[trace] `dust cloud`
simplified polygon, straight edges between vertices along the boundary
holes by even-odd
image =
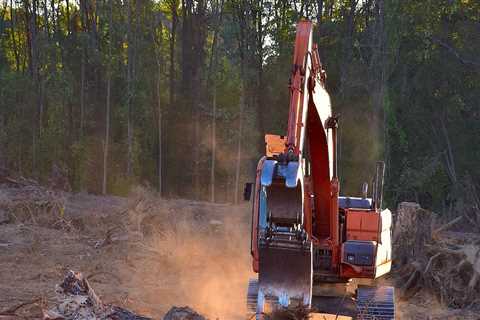
[[[141,215],[138,230],[145,236],[139,245],[131,248],[126,262],[131,266],[122,272],[131,279],[128,302],[138,310],[157,318],[161,317],[171,306],[189,306],[210,319],[245,319],[246,311],[246,293],[249,278],[255,276],[251,271],[250,248],[250,210],[248,206],[234,206],[180,201],[174,206],[169,204],[157,209],[147,209],[148,213]]]

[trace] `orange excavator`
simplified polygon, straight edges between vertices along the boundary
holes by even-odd
[[[325,87],[326,75],[321,63],[316,44],[312,43],[313,24],[309,21],[300,21],[297,26],[292,71],[289,84],[290,96],[287,136],[266,134],[266,155],[261,158],[257,166],[255,187],[250,186],[246,194],[253,192],[251,247],[253,269],[258,275],[258,279],[250,280],[246,304],[259,320],[268,308],[289,308],[293,306],[311,307],[313,294],[333,285],[348,285],[353,278],[375,279],[389,272],[391,268],[391,233],[392,219],[389,209],[382,210],[382,195],[384,166],[383,162],[378,162],[373,180],[373,191],[368,195],[368,184],[363,184],[361,197],[338,196],[340,188],[337,173],[337,140],[338,118],[332,114],[330,99]],[[352,300],[356,303],[357,319],[395,319],[394,292],[393,287],[376,287],[358,286]]]

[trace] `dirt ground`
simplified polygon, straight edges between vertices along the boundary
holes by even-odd
[[[29,301],[36,301],[22,308],[21,314],[39,316],[41,308],[55,303],[55,285],[60,282],[67,270],[81,271],[89,280],[96,292],[104,302],[116,304],[159,320],[170,307],[188,305],[212,319],[246,319],[245,297],[248,280],[252,276],[250,265],[250,206],[246,204],[237,206],[178,200],[163,200],[143,189],[137,189],[130,198],[104,197],[82,194],[59,193],[50,196],[58,206],[26,201],[31,193],[27,192],[20,196],[17,191],[3,186],[0,190],[0,208],[5,218],[0,220],[0,312]],[[461,310],[448,310],[436,303],[435,299],[417,294],[409,301],[398,301],[399,319],[480,319]],[[391,283],[388,278],[382,282]]]

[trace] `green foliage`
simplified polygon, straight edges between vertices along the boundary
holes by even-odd
[[[408,200],[419,201],[426,194],[432,199],[430,205],[436,210],[445,211],[446,203],[459,196],[454,194],[461,180],[470,172],[478,185],[480,175],[478,164],[474,164],[476,155],[474,150],[479,141],[475,132],[479,130],[478,101],[480,94],[480,62],[474,53],[480,49],[480,43],[473,35],[478,33],[478,14],[480,7],[478,2],[470,1],[429,1],[422,3],[415,1],[391,1],[396,14],[389,15],[396,28],[388,31],[390,46],[395,49],[393,58],[396,63],[392,67],[392,75],[389,81],[389,95],[392,101],[388,106],[388,120],[387,124],[390,162],[388,195],[392,201]]]
[[[404,200],[425,201],[436,210],[446,210],[448,201],[459,197],[459,182],[468,174],[476,185],[480,183],[480,151],[475,146],[480,145],[480,73],[479,2],[475,1],[428,0],[318,1],[235,1],[231,0],[177,1],[86,1],[83,9],[78,2],[47,1],[47,13],[42,0],[0,5],[0,165],[46,182],[54,165],[65,167],[74,190],[102,192],[106,125],[107,83],[111,79],[109,146],[106,160],[108,193],[127,194],[131,186],[138,183],[157,185],[160,169],[164,195],[209,199],[211,157],[216,158],[217,201],[233,201],[236,164],[241,159],[241,181],[251,181],[258,156],[263,152],[263,133],[285,133],[289,95],[288,86],[296,22],[302,17],[318,21],[313,40],[318,43],[322,62],[328,74],[327,84],[335,113],[341,115],[339,154],[342,194],[359,194],[361,182],[370,181],[376,160],[385,160],[387,164],[386,199],[391,207]],[[216,127],[216,154],[212,155],[213,120]],[[162,141],[159,141],[159,111],[162,117]],[[216,93],[216,115],[213,119],[213,100]],[[158,167],[161,148],[162,169]],[[240,159],[236,155],[241,142]]]

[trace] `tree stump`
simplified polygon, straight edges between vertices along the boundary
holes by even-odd
[[[413,261],[425,256],[425,244],[431,240],[432,236],[432,212],[422,209],[418,203],[403,202],[399,204],[396,214],[393,236],[393,251],[395,263],[399,266],[405,265],[407,262]]]

